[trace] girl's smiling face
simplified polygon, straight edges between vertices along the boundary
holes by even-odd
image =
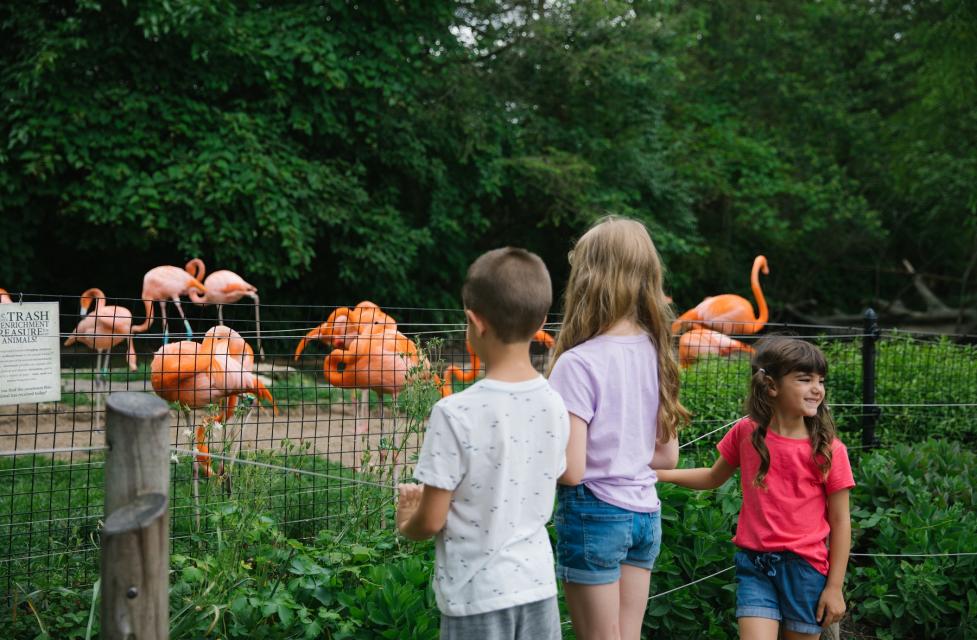
[[[770,395],[775,398],[775,403],[778,409],[784,412],[800,416],[811,417],[817,415],[818,409],[825,397],[824,376],[810,372],[794,371],[784,376],[770,387]]]

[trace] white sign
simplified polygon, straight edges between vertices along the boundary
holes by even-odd
[[[0,304],[0,405],[61,401],[60,375],[60,349],[59,306],[57,302],[36,302]]]

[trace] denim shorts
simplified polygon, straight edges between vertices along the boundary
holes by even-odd
[[[781,620],[784,628],[798,633],[809,634],[822,633],[822,628],[816,620],[816,609],[827,578],[815,569],[808,561],[793,553],[785,551],[764,553],[747,550],[738,550],[734,556],[737,588],[737,617],[756,617]]]
[[[583,485],[558,487],[558,503],[554,517],[557,536],[557,578],[570,583],[591,585],[612,584],[620,579],[620,565],[624,563],[651,571],[659,553],[661,541],[661,522],[659,512],[644,513],[627,510],[602,501]]]

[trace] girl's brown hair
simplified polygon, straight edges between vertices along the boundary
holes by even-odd
[[[770,457],[765,441],[768,428],[774,412],[774,401],[769,392],[771,382],[778,382],[793,371],[826,376],[828,367],[824,354],[816,346],[796,338],[774,335],[762,338],[755,345],[755,352],[751,360],[752,374],[749,393],[745,405],[746,412],[758,424],[752,435],[752,445],[762,461],[752,485],[764,488],[764,478],[769,469]],[[823,476],[827,476],[831,466],[832,457],[831,448],[836,436],[836,428],[826,402],[822,401],[815,416],[804,417],[812,448],[814,460]]]
[[[659,255],[645,226],[639,221],[609,215],[599,220],[578,240],[570,254],[571,271],[564,296],[564,323],[558,335],[547,375],[564,352],[585,341],[604,332],[621,319],[632,318],[649,336],[657,351],[659,383],[659,408],[658,417],[659,439],[665,442],[676,436],[678,427],[689,420],[690,414],[679,401],[679,368],[672,346],[671,324],[674,317],[662,291],[663,271]]]

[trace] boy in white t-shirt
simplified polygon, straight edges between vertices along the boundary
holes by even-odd
[[[433,409],[414,476],[422,485],[401,484],[397,512],[397,527],[404,536],[418,541],[436,535],[436,563],[433,587],[442,616],[440,637],[488,640],[558,640],[561,636],[553,555],[546,527],[552,513],[557,478],[564,472],[570,419],[561,399],[531,364],[529,346],[534,333],[541,328],[552,301],[549,273],[539,257],[523,249],[505,248],[485,253],[470,266],[462,292],[469,343],[486,365],[485,377],[461,393],[441,399]]]

